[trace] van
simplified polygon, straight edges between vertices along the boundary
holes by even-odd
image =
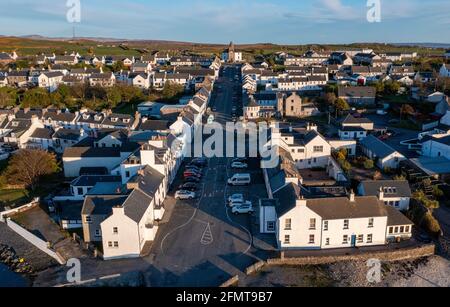
[[[228,184],[230,185],[237,186],[242,186],[249,185],[251,182],[251,178],[250,174],[236,174],[228,180]]]

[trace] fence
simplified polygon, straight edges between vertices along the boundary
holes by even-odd
[[[7,226],[19,235],[36,247],[57,261],[62,265],[65,264],[65,260],[61,257],[54,251],[49,248],[48,246],[48,242],[46,242],[31,233],[30,232],[14,222],[9,218],[7,218],[6,221]]]

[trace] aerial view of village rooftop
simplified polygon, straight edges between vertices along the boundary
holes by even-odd
[[[266,291],[219,297],[184,292],[171,298],[172,302],[251,301],[270,302],[275,287],[450,287],[450,1],[378,1],[330,0],[284,1],[227,1],[113,2],[73,0],[59,1],[0,1],[10,11],[0,21],[0,287],[103,287],[262,289]]]

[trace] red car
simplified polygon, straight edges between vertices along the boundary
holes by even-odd
[[[202,176],[203,175],[193,172],[189,171],[185,171],[187,172],[184,172],[184,176],[185,178],[190,177],[194,177],[201,178]]]

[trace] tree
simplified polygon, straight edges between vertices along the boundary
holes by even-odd
[[[5,107],[12,106],[16,106],[17,98],[18,97],[16,89],[8,87],[2,87],[4,88],[0,88],[0,107],[4,108]]]
[[[404,104],[401,106],[400,113],[400,119],[402,119],[404,114],[409,115],[413,115],[415,112],[414,108],[410,105],[408,104]]]
[[[440,199],[444,196],[444,192],[439,188],[440,187],[436,185],[434,186],[433,187],[433,195],[438,199]]]
[[[59,171],[59,167],[55,155],[43,150],[28,149],[19,150],[15,155],[13,155],[6,170],[6,177],[11,184],[22,184],[34,191],[38,184],[40,179],[44,176],[53,174]]]
[[[337,98],[335,93],[333,92],[329,92],[324,95],[324,100],[327,105],[334,105],[336,102]]]
[[[40,107],[42,108],[50,106],[52,103],[49,93],[45,89],[41,88],[36,88],[26,91],[23,97],[22,106],[25,107]]]
[[[340,98],[336,101],[335,105],[336,111],[339,113],[350,110],[350,107],[348,103],[344,99]]]
[[[106,90],[106,99],[108,103],[108,105],[110,109],[114,108],[121,102],[122,98],[121,92],[119,88],[115,87],[111,87]]]
[[[438,235],[441,231],[441,228],[439,223],[434,217],[431,213],[432,212],[427,212],[424,217],[423,220],[423,224],[424,228],[432,234],[434,235]]]
[[[121,72],[119,71],[124,70],[125,67],[122,61],[119,61],[115,62],[112,66],[112,71],[115,72]]]
[[[166,82],[166,83],[162,91],[163,98],[166,100],[172,100],[176,97],[184,92],[184,86],[182,85],[171,82]]]

